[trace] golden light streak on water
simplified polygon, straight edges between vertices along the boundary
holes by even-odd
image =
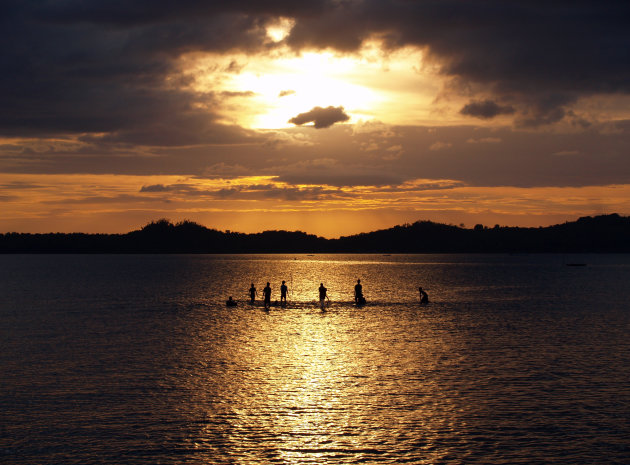
[[[559,256],[456,255],[391,255],[95,256],[6,256],[0,269],[4,292],[0,294],[0,315],[6,328],[0,359],[5,389],[0,390],[3,462],[13,465],[66,462],[144,465],[148,463],[242,464],[457,463],[627,463],[628,372],[630,352],[627,335],[628,259],[620,255],[588,255],[589,267],[567,268]],[[269,312],[244,302],[249,284],[271,282],[276,300],[282,278],[293,284],[288,307],[272,306]],[[352,302],[352,286],[360,276],[369,305],[358,309]],[[315,300],[321,280],[331,291],[331,304],[323,313]],[[417,283],[428,290],[432,302],[425,307],[418,304]],[[240,306],[225,307],[225,296],[234,295]]]

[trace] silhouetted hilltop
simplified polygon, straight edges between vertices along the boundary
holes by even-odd
[[[384,230],[344,237],[331,241],[335,246],[336,251],[391,252],[439,253],[456,252],[630,252],[630,217],[622,217],[616,214],[593,217],[584,217],[572,222],[546,227],[531,228],[495,226],[491,228],[479,224],[471,229],[425,221],[421,221]]]
[[[412,224],[401,225],[388,229],[339,238],[331,241],[335,249],[348,252],[359,250],[366,252],[439,252],[464,251],[468,247],[462,247],[471,231],[455,226],[425,221],[419,221]]]
[[[0,253],[257,253],[356,252],[423,253],[476,252],[630,252],[630,218],[612,214],[593,217],[584,217],[572,222],[545,227],[529,228],[495,226],[491,228],[479,224],[471,229],[426,221],[396,226],[392,228],[333,239],[327,239],[299,231],[265,231],[260,233],[248,234],[210,229],[189,220],[174,224],[165,219],[154,221],[138,230],[123,234],[49,233],[45,234],[12,233],[0,234]]]

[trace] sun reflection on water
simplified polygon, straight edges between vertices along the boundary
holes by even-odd
[[[8,430],[10,464],[57,463],[62,455],[74,458],[73,463],[253,464],[442,463],[597,463],[597,457],[612,458],[609,463],[628,463],[626,450],[628,397],[621,388],[628,380],[627,256],[622,266],[602,265],[569,270],[549,257],[461,257],[451,266],[446,257],[391,257],[389,266],[375,256],[356,257],[263,257],[243,258],[183,256],[109,257],[21,257],[5,258],[20,275],[43,280],[35,290],[14,291],[26,281],[4,273],[8,291],[26,303],[21,311],[4,311],[5,322],[18,321],[7,334],[3,402]],[[268,312],[246,304],[227,308],[217,289],[226,292],[269,280],[275,285],[293,274],[294,294],[287,307],[274,307]],[[420,281],[431,291],[432,303],[423,307],[400,289],[412,288]],[[349,299],[356,277],[364,281],[368,305],[358,309]],[[333,303],[323,313],[314,301],[321,280],[332,290]],[[30,263],[28,272],[19,269],[18,262]],[[11,443],[12,437],[32,439]]]

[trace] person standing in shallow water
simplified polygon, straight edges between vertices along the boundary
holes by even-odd
[[[319,295],[320,305],[323,309],[325,302],[326,297],[327,299],[327,288],[324,287],[323,283],[320,283],[319,291]]]
[[[252,283],[250,289],[249,288],[250,300],[253,305],[255,303],[255,299],[257,295],[257,291],[254,285],[254,283]]]
[[[265,288],[263,289],[264,303],[265,308],[267,309],[270,307],[271,291],[270,284],[268,281],[267,284]]]
[[[281,305],[286,305],[287,299],[287,295],[288,289],[286,285],[284,279],[280,288],[281,292],[281,296],[280,299]]]
[[[420,302],[421,304],[425,304],[429,302],[428,295],[423,289],[422,287],[419,287],[420,298]]]
[[[361,303],[363,298],[361,281],[358,278],[357,283],[354,287],[354,290],[355,304],[359,304]]]

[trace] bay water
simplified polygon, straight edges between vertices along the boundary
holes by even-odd
[[[0,255],[0,462],[6,464],[347,464],[351,463],[486,464],[599,464],[630,464],[630,255],[312,255]],[[268,281],[272,288],[272,308],[265,312],[260,301],[248,304],[248,289],[253,282],[260,293]],[[353,287],[360,278],[368,305],[354,306]],[[275,305],[282,279],[290,287],[287,306]],[[321,282],[328,288],[330,302],[321,310],[317,290]],[[430,304],[419,305],[419,286],[429,292]],[[235,308],[224,305],[230,295],[239,303]]]

